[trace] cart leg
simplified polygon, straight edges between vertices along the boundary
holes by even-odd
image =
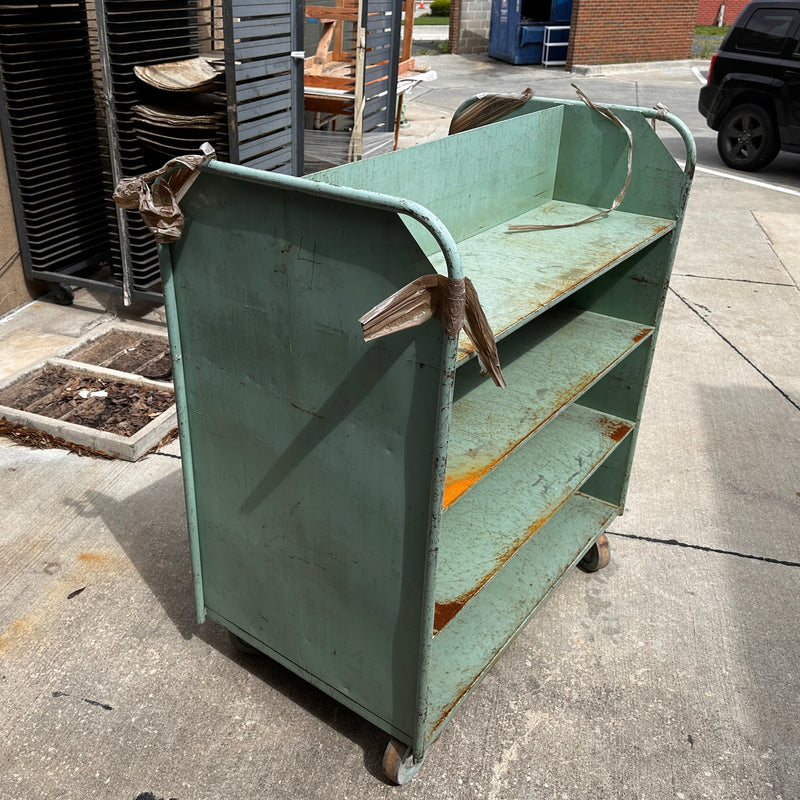
[[[603,533],[589,549],[578,564],[579,568],[586,572],[595,572],[607,566],[610,561],[610,549],[607,535]]]
[[[412,750],[410,746],[392,738],[389,742],[384,753],[382,765],[385,777],[392,782],[398,785],[402,785],[410,781],[416,774],[422,765],[422,761],[414,763]]]

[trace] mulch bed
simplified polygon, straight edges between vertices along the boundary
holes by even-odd
[[[72,360],[135,374],[155,380],[172,381],[172,366],[168,342],[163,336],[150,335],[136,331],[118,329],[109,331],[67,357]]]
[[[175,403],[173,391],[140,386],[134,383],[88,376],[60,367],[43,367],[0,393],[0,404],[13,408],[123,436],[132,436]]]

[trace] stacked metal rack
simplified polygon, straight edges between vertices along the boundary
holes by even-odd
[[[298,7],[294,0],[57,0],[42,5],[29,0],[6,0],[0,7],[0,46],[2,130],[26,277],[53,282],[57,300],[71,302],[70,285],[110,288],[123,293],[127,302],[137,299],[161,302],[160,275],[155,243],[137,213],[117,210],[110,198],[118,177],[140,174],[161,165],[168,157],[195,150],[202,141],[211,141],[219,158],[266,169],[298,174],[302,160],[302,26],[292,24]],[[187,60],[215,51],[221,76],[199,94],[159,89],[138,77],[134,68]]]
[[[0,95],[0,120],[10,176],[11,197],[18,224],[21,255],[28,277],[66,278],[81,270],[99,265],[107,256],[109,231],[104,210],[105,186],[93,94],[88,28],[84,2],[57,0],[47,4],[6,1],[0,8],[0,64],[4,91]]]

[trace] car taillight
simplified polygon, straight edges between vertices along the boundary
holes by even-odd
[[[711,78],[715,63],[718,53],[716,52],[712,54],[708,72],[707,83],[709,86],[711,82]]]

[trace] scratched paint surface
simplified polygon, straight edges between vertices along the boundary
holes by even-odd
[[[447,717],[525,622],[531,613],[579,556],[591,539],[595,538],[616,514],[616,508],[576,493],[513,557],[476,598],[463,609],[442,632],[433,638],[431,672],[425,727],[426,739],[435,735]]]
[[[579,220],[595,212],[597,208],[560,201],[552,201],[459,243],[465,274],[473,281],[490,325],[497,339],[501,339],[552,304],[672,230],[675,222],[666,219],[616,211],[601,219],[573,228],[554,230],[508,233],[508,224],[558,224]],[[473,346],[463,334],[459,341],[459,360],[467,359],[473,352]],[[431,260],[438,272],[445,272],[443,257],[431,256]]]
[[[431,324],[365,344],[357,317],[417,274],[427,261],[397,215],[276,190],[205,173],[184,201],[190,231],[180,243],[175,271],[197,507],[205,603],[209,609],[362,708],[406,732],[413,728],[419,615],[422,587],[443,332],[439,324]]]
[[[420,203],[438,216],[459,242],[553,198],[554,185],[563,111],[559,106],[537,113],[487,126],[411,148],[349,164],[309,176],[313,180],[400,196]],[[429,233],[411,220],[405,221],[425,253],[438,253],[438,247]],[[488,153],[493,154],[491,159],[483,158]]]
[[[476,363],[463,367],[457,374],[452,426],[445,481],[444,508],[448,507],[540,426],[580,394],[649,335],[653,328],[594,313],[558,307],[504,342],[498,348],[508,387],[501,392],[479,375]]]
[[[507,223],[573,223],[609,205],[624,178],[626,149],[619,130],[584,106],[556,107],[409,150],[332,170],[313,179],[395,195],[428,206],[450,229],[498,339],[513,388],[485,401],[465,344],[457,373],[450,454],[433,445],[450,420],[449,396],[437,403],[442,370],[442,327],[434,323],[364,345],[357,317],[418,275],[444,265],[430,236],[394,215],[281,189],[267,201],[256,174],[245,185],[205,187],[203,175],[188,196],[185,239],[171,249],[177,259],[178,311],[189,334],[183,349],[189,407],[206,606],[296,669],[368,719],[415,745],[417,756],[538,605],[619,509],[575,491],[605,469],[617,484],[627,476],[633,416],[617,410],[643,394],[651,349],[646,343],[663,299],[686,182],[656,135],[634,112],[635,166],[623,210],[577,228],[508,234]],[[597,294],[583,290],[570,301],[588,313],[549,314],[551,307],[603,275]],[[452,487],[437,542],[439,493],[445,455]],[[617,387],[618,370],[634,360],[644,368],[630,371],[630,391]],[[421,636],[420,619],[429,625],[438,602],[440,629],[435,637]],[[641,260],[640,269],[626,276],[625,260]],[[438,572],[424,570],[439,550]],[[419,686],[423,705],[413,708]]]
[[[536,533],[543,523],[563,504],[633,427],[631,423],[601,414],[591,409],[573,404],[538,433],[532,440],[516,450],[510,457],[445,513],[441,527],[437,570],[435,627],[440,630],[483,586],[525,540]]]

